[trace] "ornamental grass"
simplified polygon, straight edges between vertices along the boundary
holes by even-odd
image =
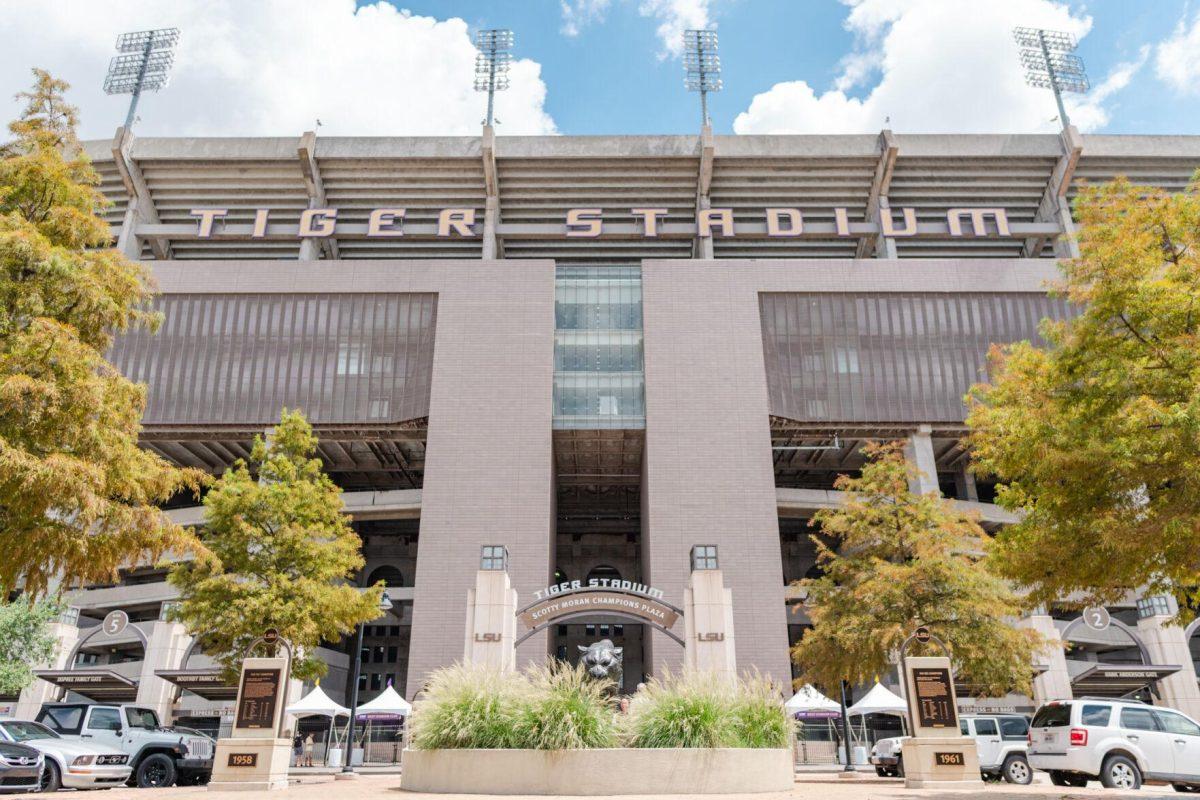
[[[538,750],[555,750],[615,747],[619,745],[611,695],[614,684],[609,680],[598,680],[589,676],[583,666],[554,660],[549,665],[533,667],[527,674],[528,694],[517,717],[515,734],[519,747]]]
[[[628,714],[617,714],[612,681],[592,679],[583,667],[555,661],[520,673],[461,664],[435,671],[413,711],[411,745],[414,749],[508,749],[559,750],[619,747],[648,748],[788,748],[792,730],[778,694],[765,678],[755,673],[733,681],[712,673],[686,671],[652,680],[632,697]]]
[[[521,746],[516,741],[517,722],[527,693],[527,681],[519,674],[478,666],[457,664],[433,672],[412,718],[411,744],[414,748],[422,750],[447,749],[507,749]]]

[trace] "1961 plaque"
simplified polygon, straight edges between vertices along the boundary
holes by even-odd
[[[919,726],[925,728],[958,728],[957,714],[954,706],[950,673],[946,668],[914,668],[912,672]]]
[[[235,728],[248,729],[268,729],[273,728],[281,681],[279,669],[247,669],[243,671],[241,691],[239,692]]]

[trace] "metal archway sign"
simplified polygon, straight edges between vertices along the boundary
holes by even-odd
[[[536,600],[517,611],[517,620],[526,630],[514,643],[518,645],[540,630],[554,624],[558,624],[588,616],[602,615],[615,617],[649,625],[657,629],[682,646],[685,642],[673,630],[683,615],[683,610],[654,597],[618,588],[589,586],[564,591]]]

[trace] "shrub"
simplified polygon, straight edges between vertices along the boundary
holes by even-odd
[[[616,722],[609,696],[612,681],[591,678],[582,666],[572,666],[565,662],[555,661],[548,666],[533,667],[528,673],[529,692],[516,721],[516,746],[530,749],[553,750],[612,747],[617,745]]]
[[[517,721],[528,692],[528,682],[517,673],[497,671],[491,668],[458,664],[434,672],[413,714],[412,747],[423,750],[442,749],[507,749],[520,746],[516,740]]]

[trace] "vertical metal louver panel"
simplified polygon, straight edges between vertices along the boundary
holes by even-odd
[[[147,424],[268,425],[278,419],[282,407],[302,409],[313,423],[380,424],[428,416],[436,317],[435,294],[176,294],[159,297],[155,304],[165,317],[156,335],[143,330],[118,338],[109,357],[128,378],[148,384]]]
[[[987,351],[992,343],[1003,344],[1029,339],[1039,343],[1038,326],[1043,318],[1064,319],[1075,313],[1065,300],[1040,294],[927,293],[847,294],[764,293],[759,297],[771,414],[807,422],[962,422],[966,409],[961,399],[971,385],[985,377]]]
[[[556,272],[556,309],[554,395],[554,429],[636,429],[645,427],[641,269],[637,266],[606,266],[558,265]]]

